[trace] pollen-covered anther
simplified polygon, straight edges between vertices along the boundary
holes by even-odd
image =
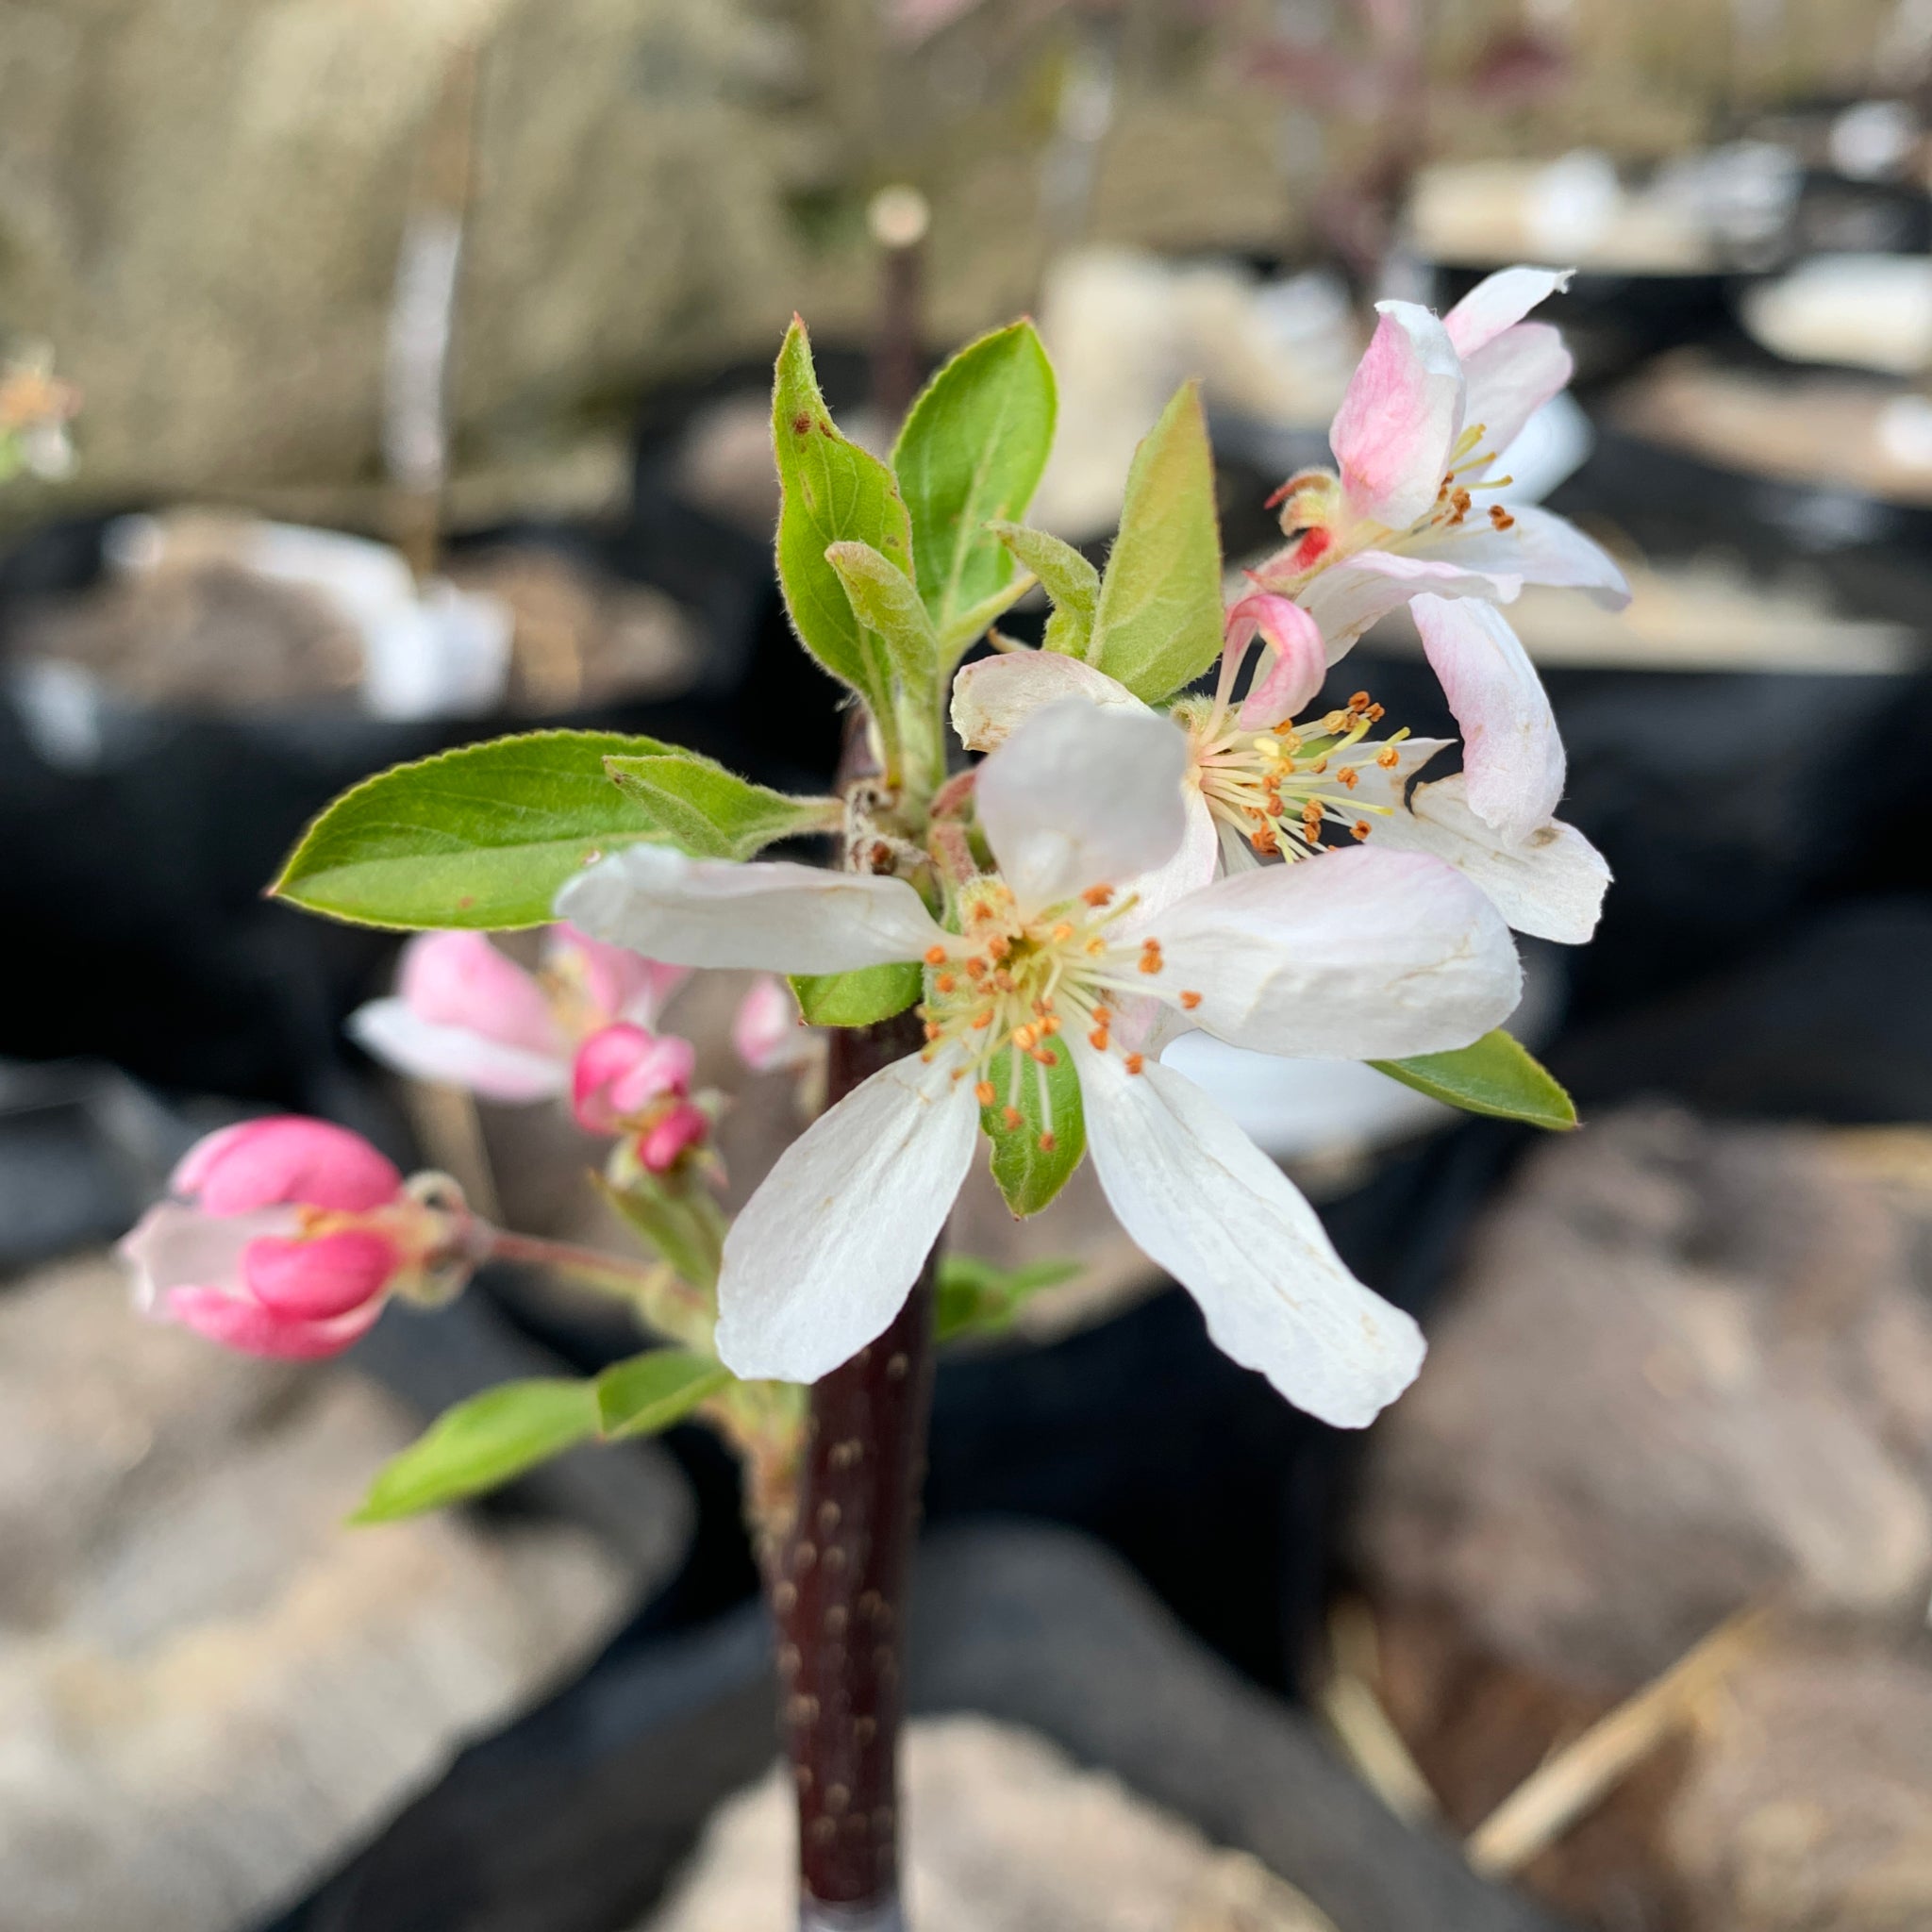
[[[1032,1058],[1040,1064],[1046,1067],[1058,1066],[1058,1055],[1050,1048],[1041,1046],[1030,1050]]]
[[[981,1080],[974,1085],[974,1095],[977,1102],[982,1108],[991,1107],[996,1095],[995,1089],[991,1081]]]
[[[987,960],[974,955],[965,960],[965,970],[969,978],[976,981],[984,976],[988,970]]]
[[[970,1024],[973,1030],[981,1031],[990,1026],[994,1016],[991,1009],[983,1009],[974,1015]]]
[[[1386,770],[1394,770],[1400,762],[1400,755],[1396,747],[1392,744],[1385,747],[1378,755],[1375,760],[1378,766]]]
[[[1091,1030],[1088,1036],[1090,1044],[1097,1051],[1105,1053],[1109,1048],[1109,1035],[1106,1025],[1098,1025]]]
[[[946,949],[942,944],[935,944],[925,951],[924,959],[926,964],[936,967],[944,964],[948,957]]]
[[[1009,1131],[1015,1129],[1021,1124],[1023,1116],[1017,1108],[1008,1106],[1002,1109],[1002,1122]]]
[[[1367,710],[1372,702],[1371,694],[1366,691],[1358,691],[1352,694],[1348,702],[1347,708],[1350,712],[1359,714]]]
[[[924,1028],[924,1037],[929,1041],[936,1041],[941,1038],[944,1030],[942,1026],[936,1023],[928,1022]]]
[[[957,990],[957,977],[951,974],[943,974],[937,976],[935,982],[935,990],[941,994],[950,994]]]
[[[1196,1009],[1201,1005],[1203,996],[1198,991],[1184,990],[1179,994],[1179,1002],[1183,1008],[1190,1011]]]
[[[1125,1055],[1124,1063],[1126,1071],[1130,1075],[1139,1075],[1143,1071],[1144,1058],[1141,1053],[1136,1052]]]
[[[1364,840],[1369,836],[1372,829],[1370,823],[1365,820],[1358,820],[1351,825],[1350,829],[1354,838],[1358,841]]]
[[[1042,1132],[1039,1137],[1038,1145],[1041,1151],[1053,1152],[1057,1144],[1056,1138],[1051,1130]]]
[[[1087,889],[1081,895],[1084,903],[1092,908],[1102,908],[1109,904],[1113,896],[1113,888],[1105,884],[1097,884]]]
[[[1010,942],[1006,935],[997,933],[990,936],[986,943],[986,953],[995,963],[1005,958],[1010,951]]]
[[[1344,767],[1337,774],[1340,781],[1345,789],[1352,790],[1358,785],[1358,773],[1356,767]]]
[[[1035,1044],[1039,1037],[1038,1028],[1027,1023],[1013,1029],[1010,1038],[1013,1044],[1024,1051],[1030,1050]]]
[[[1051,937],[1055,943],[1063,943],[1072,939],[1074,933],[1074,928],[1070,923],[1060,922],[1052,928]]]
[[[1491,505],[1489,509],[1489,519],[1493,528],[1499,531],[1505,531],[1514,526],[1515,519],[1500,505]]]
[[[1150,938],[1142,941],[1141,957],[1137,963],[1139,971],[1146,974],[1156,974],[1162,971],[1164,963],[1160,944],[1158,939]]]

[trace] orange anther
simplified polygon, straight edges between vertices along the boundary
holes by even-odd
[[[974,955],[965,961],[965,969],[969,977],[975,981],[984,976],[988,969],[986,959]]]
[[[1371,723],[1379,722],[1386,714],[1385,707],[1377,703],[1370,705],[1363,714],[1364,718]]]
[[[1013,1044],[1024,1051],[1029,1050],[1034,1046],[1039,1037],[1037,1028],[1030,1024],[1023,1024],[1013,1030],[1010,1036]]]
[[[991,1024],[993,1016],[991,1009],[986,1009],[975,1015],[971,1022],[972,1030],[985,1030]]]
[[[1387,746],[1378,754],[1375,761],[1379,767],[1388,770],[1394,770],[1400,762],[1400,755],[1396,746],[1391,744]]]
[[[1009,1131],[1021,1125],[1022,1116],[1018,1108],[1009,1106],[1002,1109],[1002,1119],[1005,1125]]]
[[[957,987],[957,978],[951,974],[944,974],[937,976],[934,983],[936,991],[942,994],[949,994],[955,991]]]
[[[1091,1030],[1089,1037],[1090,1044],[1097,1051],[1104,1052],[1108,1050],[1109,1042],[1108,1029],[1103,1025]]]
[[[1138,970],[1147,975],[1157,974],[1163,970],[1163,961],[1158,952],[1143,953],[1138,963]]]
[[[1358,774],[1355,767],[1344,767],[1337,774],[1340,781],[1345,789],[1354,790],[1358,782]]]
[[[1063,943],[1074,937],[1074,927],[1068,923],[1062,922],[1056,924],[1052,929],[1051,937],[1056,943]]]
[[[1104,1006],[1094,1008],[1093,1017],[1097,1024],[1103,1027],[1110,1025],[1113,1015],[1110,1008]]]
[[[975,1083],[974,1091],[975,1099],[982,1108],[990,1107],[995,1099],[995,1090],[991,1082],[985,1080]]]
[[[1367,709],[1372,701],[1370,693],[1365,691],[1358,691],[1351,696],[1348,702],[1348,710],[1358,713]]]
[[[1367,820],[1358,820],[1350,827],[1353,837],[1358,841],[1365,840],[1370,834],[1372,827]]]
[[[929,1041],[935,1041],[943,1036],[943,1028],[935,1023],[927,1023],[924,1029],[925,1039]]]
[[[927,965],[938,966],[943,964],[948,957],[945,947],[941,944],[935,944],[926,951],[924,958]]]
[[[1126,1072],[1132,1075],[1138,1075],[1142,1072],[1144,1064],[1143,1056],[1139,1053],[1131,1053],[1125,1056],[1124,1064]]]
[[[1183,1008],[1190,1011],[1196,1009],[1201,1005],[1203,996],[1198,991],[1182,991],[1179,995],[1179,1002]]]
[[[1053,1152],[1056,1146],[1056,1138],[1053,1132],[1045,1131],[1040,1135],[1038,1144],[1041,1151]]]
[[[988,939],[986,948],[988,955],[995,961],[1005,958],[1010,949],[1010,942],[1004,934],[994,934]]]
[[[1058,1055],[1050,1048],[1042,1046],[1031,1050],[1031,1057],[1040,1064],[1046,1067],[1054,1067],[1059,1063]]]
[[[1109,886],[1101,884],[1090,887],[1081,895],[1085,903],[1093,908],[1103,908],[1109,903],[1113,895],[1113,889]]]

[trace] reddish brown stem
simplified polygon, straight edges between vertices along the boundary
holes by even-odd
[[[933,1259],[930,1256],[903,1310],[879,1339],[813,1387],[795,1521],[771,1565],[770,1591],[779,1634],[781,1718],[797,1790],[804,1928],[899,1928],[897,1765],[905,1598],[924,1472],[932,1371]],[[921,1046],[920,1023],[910,1012],[871,1027],[838,1030],[832,1037],[829,1096],[833,1103],[880,1068]]]

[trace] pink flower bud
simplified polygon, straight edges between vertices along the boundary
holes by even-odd
[[[573,1106],[577,1122],[591,1133],[621,1133],[655,1103],[672,1095],[680,1098],[688,1093],[695,1061],[694,1048],[681,1037],[654,1035],[635,1024],[618,1023],[592,1035],[578,1050],[573,1073]]]
[[[605,1023],[625,1021],[647,1027],[654,1025],[664,1006],[690,975],[690,968],[666,965],[623,948],[594,940],[565,922],[551,927],[546,943],[546,960],[553,969],[576,981],[592,1011]]]
[[[556,1055],[559,1039],[548,999],[534,977],[491,944],[482,932],[446,931],[419,935],[406,945],[398,969],[397,994],[415,1017],[430,1024],[460,1029],[502,1045],[541,1056]]]
[[[686,1151],[704,1142],[710,1129],[709,1118],[698,1108],[688,1101],[678,1100],[638,1137],[637,1151],[640,1161],[650,1172],[660,1174],[670,1170]]]
[[[171,1177],[171,1190],[214,1216],[232,1216],[267,1207],[296,1203],[319,1208],[350,1211],[373,1208],[395,1198],[403,1178],[392,1163],[360,1137],[333,1124],[297,1116],[279,1116],[243,1122],[206,1137],[188,1152]]]

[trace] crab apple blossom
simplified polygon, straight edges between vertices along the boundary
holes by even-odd
[[[1413,1324],[1349,1276],[1302,1196],[1197,1088],[1153,1057],[1162,1029],[1196,1025],[1234,1042],[1282,1055],[1383,1058],[1461,1047],[1495,1025],[1516,1004],[1521,975],[1506,926],[1481,893],[1453,869],[1423,854],[1348,852],[1318,866],[1270,868],[1215,881],[1152,915],[1124,885],[1169,863],[1188,832],[1185,740],[1160,718],[1073,699],[1033,712],[977,770],[977,822],[999,869],[961,886],[942,925],[907,881],[775,863],[724,864],[638,844],[575,876],[559,894],[558,911],[598,937],[685,963],[817,974],[917,959],[926,968],[925,1050],[876,1072],[824,1115],[781,1158],[726,1237],[719,1291],[719,1355],[741,1376],[813,1381],[881,1334],[904,1301],[965,1176],[987,1108],[1018,1124],[1021,1080],[1036,1081],[1049,1141],[1054,1131],[1048,1072],[1070,1058],[1099,1181],[1129,1235],[1196,1296],[1217,1343],[1311,1412],[1342,1425],[1363,1425],[1414,1376],[1423,1346]]]
[[[1251,574],[1263,590],[1292,598],[1316,620],[1332,662],[1381,616],[1411,604],[1427,655],[1463,730],[1470,809],[1520,843],[1548,822],[1562,790],[1562,749],[1545,694],[1520,640],[1493,606],[1514,601],[1525,582],[1577,588],[1614,608],[1629,599],[1623,573],[1601,548],[1558,516],[1502,497],[1512,479],[1493,474],[1499,456],[1540,406],[1567,385],[1574,365],[1557,329],[1523,317],[1568,282],[1569,273],[1519,266],[1490,275],[1441,319],[1417,304],[1388,301],[1329,432],[1339,472],[1304,471],[1277,492],[1289,545]]]
[[[228,1348],[264,1357],[310,1360],[341,1353],[367,1331],[392,1292],[440,1298],[455,1291],[477,1259],[471,1221],[452,1182],[428,1174],[407,1185],[392,1163],[358,1136],[326,1122],[286,1116],[245,1122],[208,1136],[190,1150],[170,1179],[171,1199],[151,1208],[119,1247],[135,1273],[138,1302],[146,1312],[182,1323]]]
[[[403,948],[394,994],[364,1005],[349,1020],[351,1035],[375,1058],[412,1077],[463,1087],[486,1099],[517,1104],[555,1098],[574,1091],[575,1057],[586,1042],[613,1024],[650,1028],[686,974],[558,925],[546,934],[541,966],[534,974],[507,958],[479,932],[454,930],[419,934]]]

